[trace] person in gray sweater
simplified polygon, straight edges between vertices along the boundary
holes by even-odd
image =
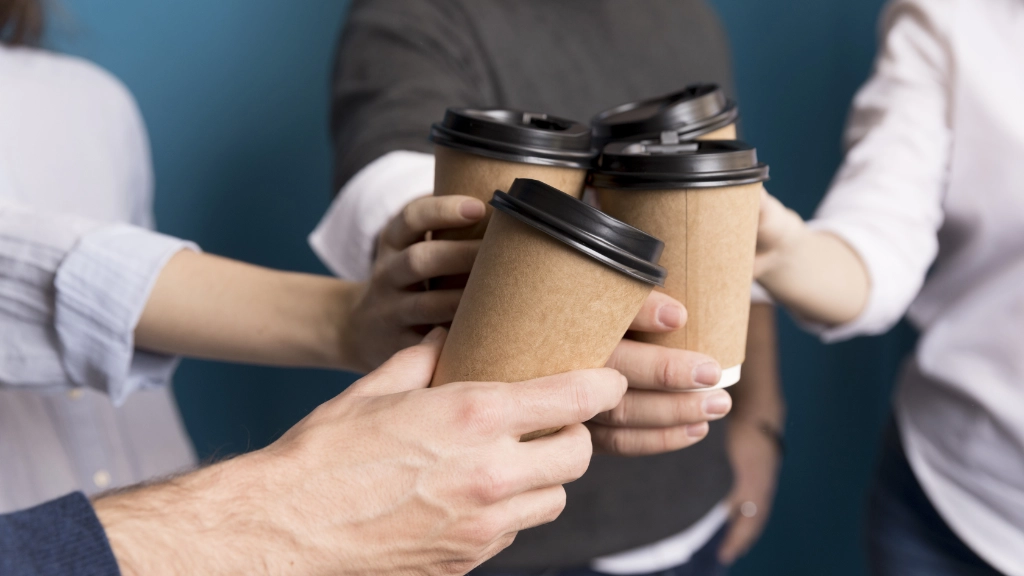
[[[431,192],[433,145],[426,139],[431,125],[453,106],[516,108],[585,121],[611,106],[668,93],[694,82],[713,82],[734,93],[727,38],[713,10],[702,0],[516,0],[354,0],[337,49],[333,94],[331,128],[336,150],[334,190],[341,191],[310,240],[316,252],[339,275],[358,280],[371,270],[379,227],[411,199]],[[725,392],[676,393],[672,390],[702,385],[689,353],[636,343],[610,363],[630,377],[631,397],[674,417],[657,419],[635,412],[613,421],[600,418],[589,424],[597,452],[585,477],[567,487],[567,507],[556,522],[520,533],[513,544],[479,569],[480,573],[718,574],[755,541],[765,523],[775,487],[784,411],[777,378],[773,309],[766,304],[752,307],[748,357],[741,382],[730,390],[736,403],[728,422],[720,421],[732,401]],[[664,441],[683,427],[694,437],[680,442]]]

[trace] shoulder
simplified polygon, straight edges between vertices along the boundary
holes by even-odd
[[[890,0],[885,9],[881,21],[881,33],[888,33],[895,28],[903,27],[916,29],[923,33],[938,37],[949,37],[961,11],[965,0]],[[968,0],[972,3],[985,3],[986,0]]]
[[[141,122],[137,104],[129,89],[114,75],[99,65],[82,58],[40,49],[19,47],[0,47],[0,81],[12,89],[22,91],[25,97],[35,99],[40,105],[65,107],[102,116],[103,120],[116,122],[122,120],[134,125]]]
[[[469,15],[465,2],[458,0],[354,0],[347,15],[346,26],[369,21],[376,22],[380,21],[399,26],[412,24],[421,29],[438,27],[461,26],[468,24]]]

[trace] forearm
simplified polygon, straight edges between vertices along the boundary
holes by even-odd
[[[277,271],[205,254],[183,251],[175,255],[162,270],[151,293],[135,331],[136,347],[166,353],[229,361],[277,365],[345,368],[353,364],[341,342],[341,331],[362,288],[360,284],[344,282],[329,277]]]
[[[741,380],[730,389],[733,399],[733,408],[730,414],[730,421],[742,422],[771,427],[773,431],[780,431],[784,428],[785,406],[780,384],[778,363],[777,332],[774,306],[767,304],[752,304],[750,314],[746,352],[746,358],[743,365]]]
[[[857,254],[847,243],[831,233],[816,231],[804,227],[796,237],[780,250],[771,268],[757,278],[776,300],[797,316],[807,321],[833,326],[846,323],[856,318],[866,306],[870,288],[870,280],[866,267]]]
[[[174,574],[281,573],[281,566],[268,565],[278,557],[275,553],[287,539],[267,516],[267,512],[260,504],[261,499],[269,500],[272,496],[258,470],[259,453],[223,462],[198,471],[149,486],[135,488],[102,497],[94,501],[94,509],[105,531],[121,571],[125,576]]]

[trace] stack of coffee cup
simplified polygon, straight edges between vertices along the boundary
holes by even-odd
[[[537,180],[516,179],[507,192],[495,191],[490,205],[495,209],[433,376],[432,386],[461,381],[493,381],[516,382],[574,370],[603,367],[655,285],[663,285],[666,271],[657,264],[664,246],[660,240],[614,219],[579,200]],[[523,436],[526,441],[555,431],[545,430]]]
[[[591,127],[548,115],[501,109],[450,109],[429,135],[435,144],[435,195],[465,194],[489,202],[487,218],[472,228],[433,233],[434,239],[484,239],[433,377],[432,386],[459,381],[518,381],[605,364],[652,289],[660,287],[688,307],[687,327],[667,335],[637,334],[638,339],[709,354],[723,366],[722,387],[737,382],[744,354],[761,182],[767,178],[767,166],[758,162],[755,149],[734,140],[738,109],[715,85],[696,85],[663,97],[619,106],[596,116]],[[580,201],[588,178],[597,191],[601,210]],[[523,437],[524,441],[553,432],[547,429]],[[440,282],[434,287],[455,288],[461,284]],[[604,147],[598,161],[593,142]]]

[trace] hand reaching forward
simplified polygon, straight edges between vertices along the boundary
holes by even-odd
[[[648,455],[672,451],[687,447],[703,439],[708,434],[708,422],[724,417],[732,407],[731,396],[724,390],[699,391],[719,383],[722,368],[713,359],[703,354],[623,339],[606,365],[628,377],[629,389],[621,403],[611,410],[600,414],[588,423],[596,450],[626,456]],[[647,332],[667,332],[681,328],[686,323],[686,310],[678,301],[660,292],[652,292],[632,324],[631,330]]]
[[[415,345],[431,326],[451,322],[462,294],[462,289],[425,291],[425,280],[442,276],[469,274],[480,245],[478,240],[453,241],[447,240],[424,241],[427,231],[464,227],[477,222],[485,216],[485,205],[479,200],[464,196],[426,196],[410,202],[381,232],[371,280],[358,296],[343,331],[342,346],[351,351],[362,370],[367,371],[377,367],[399,350]]]
[[[625,377],[610,369],[580,371],[519,383],[458,383],[427,389],[446,334],[437,328],[419,345],[405,350],[334,399],[323,404],[270,447],[161,484],[99,499],[95,505],[124,574],[242,573],[249,574],[463,574],[511,544],[517,531],[554,520],[565,506],[564,484],[580,477],[588,467],[592,449],[589,434],[581,422],[618,404],[626,388]],[[565,425],[561,432],[530,442],[518,442],[523,433]]]

